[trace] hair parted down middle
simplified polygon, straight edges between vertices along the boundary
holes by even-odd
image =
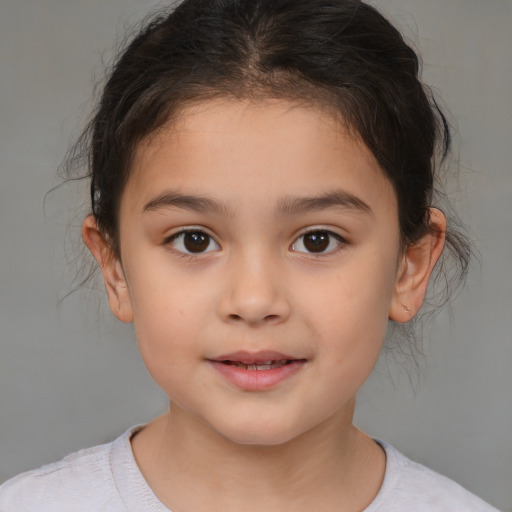
[[[450,128],[431,94],[421,81],[419,59],[397,30],[373,7],[359,0],[185,0],[170,12],[160,13],[147,22],[113,65],[95,115],[78,143],[88,156],[92,209],[98,226],[110,244],[114,255],[119,257],[118,211],[122,192],[129,176],[135,149],[142,140],[176,118],[188,104],[219,98],[259,101],[266,99],[282,99],[322,108],[338,119],[369,148],[392,184],[397,195],[400,235],[404,246],[414,243],[429,230],[429,208],[432,204],[438,162],[442,162],[450,150]],[[458,266],[458,280],[466,274],[470,252],[469,245],[463,234],[449,228],[446,240],[449,251]]]

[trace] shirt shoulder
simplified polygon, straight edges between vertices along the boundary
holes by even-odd
[[[382,488],[373,503],[364,512],[395,512],[407,510],[415,510],[415,512],[452,512],[456,510],[463,510],[467,512],[498,512],[496,508],[488,504],[466,489],[452,480],[428,468],[409,459],[387,443],[379,442],[386,452],[387,460],[386,472]]]
[[[120,501],[112,474],[109,454],[112,443],[81,450],[66,457],[60,461],[46,465],[38,469],[23,473],[5,482],[0,488],[0,512],[68,512],[72,510],[76,512],[89,512],[93,510],[99,512],[122,511],[126,510]]]

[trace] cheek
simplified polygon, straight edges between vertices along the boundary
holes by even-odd
[[[189,367],[203,355],[201,342],[203,338],[204,326],[211,318],[211,298],[204,294],[194,293],[194,286],[186,281],[160,273],[148,271],[144,276],[133,276],[131,292],[135,331],[141,355],[151,375],[165,389],[165,382],[185,372],[190,371]]]
[[[195,374],[198,362],[202,359],[203,354],[197,341],[199,337],[199,328],[196,321],[187,314],[186,307],[181,300],[169,301],[165,304],[161,303],[152,308],[141,310],[136,314],[134,323],[137,341],[141,357],[148,371],[155,382],[168,396],[173,401],[180,402],[180,398],[188,389],[188,383],[192,378],[198,386],[202,377]]]
[[[365,260],[361,259],[348,265],[329,279],[317,283],[317,289],[323,292],[318,294],[311,293],[312,285],[304,287],[299,296],[308,298],[301,306],[307,327],[318,340],[322,340],[322,350],[327,353],[326,364],[336,364],[342,374],[355,376],[359,374],[366,376],[372,369],[380,352],[386,333],[388,322],[388,313],[394,287],[394,266],[382,261],[382,256],[376,258],[371,255]]]
[[[204,307],[197,298],[191,297],[186,293],[164,289],[161,294],[156,290],[149,294],[146,301],[144,296],[138,295],[137,301],[134,305],[134,324],[138,339],[140,344],[153,346],[158,349],[189,347],[192,340],[200,329],[200,324],[205,318],[206,303]]]
[[[387,324],[388,312],[394,289],[394,273],[374,259],[367,264],[352,264],[340,271],[321,279],[312,279],[310,283],[306,282],[300,291],[296,295],[299,300],[303,299],[303,308],[314,311],[317,316],[324,319],[319,324],[324,326],[328,329],[332,326],[336,326],[343,331],[354,330],[363,336],[365,332],[370,332],[375,328],[381,329],[383,323]]]

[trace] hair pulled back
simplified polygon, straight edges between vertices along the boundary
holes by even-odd
[[[115,255],[119,257],[118,212],[121,195],[129,175],[135,148],[140,141],[171,120],[189,103],[218,97],[255,100],[269,98],[284,99],[326,107],[367,145],[394,187],[398,201],[399,227],[403,244],[413,243],[429,229],[428,211],[434,190],[436,156],[445,157],[450,148],[450,133],[445,118],[419,78],[419,62],[416,54],[404,41],[400,33],[374,8],[358,0],[185,0],[170,13],[161,14],[149,21],[122,53],[111,71],[95,116],[87,130],[92,209],[98,226],[111,245]],[[469,257],[468,247],[463,236],[449,233],[447,239],[464,275]]]

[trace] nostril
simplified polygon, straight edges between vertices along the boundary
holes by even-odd
[[[272,315],[267,315],[263,318],[262,322],[267,322],[271,323],[279,320],[280,316],[279,315],[271,314]],[[244,321],[244,317],[242,315],[236,314],[230,314],[229,317],[230,320],[238,322],[240,321]]]
[[[267,321],[271,321],[279,319],[279,316],[277,315],[271,314],[273,315],[269,315],[265,316],[264,320]]]
[[[224,294],[218,304],[217,312],[223,320],[236,324],[246,323],[253,326],[260,325],[273,325],[286,320],[290,312],[290,305],[284,296],[270,289],[260,289],[254,285],[249,286],[247,283],[243,286],[238,286]]]

